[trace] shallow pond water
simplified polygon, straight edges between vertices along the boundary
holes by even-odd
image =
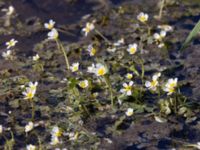
[[[180,0],[168,1],[168,5],[164,8],[163,17],[160,21],[153,18],[158,14],[159,8],[157,7],[159,0],[60,0],[55,2],[55,0],[24,0],[6,1],[2,0],[0,7],[3,8],[13,5],[17,13],[11,22],[10,27],[5,27],[3,21],[1,21],[0,36],[1,40],[0,49],[1,54],[5,49],[5,42],[12,38],[18,39],[18,42],[15,51],[17,58],[12,61],[4,60],[1,56],[0,61],[0,72],[1,76],[0,91],[0,123],[5,127],[10,127],[14,134],[15,140],[14,149],[18,150],[25,149],[26,145],[31,144],[39,145],[38,139],[40,139],[44,149],[56,149],[49,144],[51,139],[50,130],[50,126],[58,125],[67,132],[76,129],[85,132],[76,142],[71,142],[67,136],[63,138],[63,144],[58,145],[59,148],[79,149],[126,150],[148,150],[161,149],[166,150],[175,148],[180,149],[190,149],[183,146],[189,143],[195,144],[200,141],[200,121],[199,116],[200,104],[199,100],[200,96],[200,63],[199,59],[200,55],[200,43],[199,36],[182,52],[179,51],[181,45],[194,25],[200,18],[199,12],[200,8],[199,1]],[[163,123],[156,122],[152,114],[153,111],[158,112],[156,95],[149,92],[144,92],[143,101],[145,104],[137,102],[137,98],[133,98],[125,99],[125,104],[120,107],[119,103],[113,111],[108,104],[108,92],[104,92],[105,86],[96,82],[89,92],[78,88],[81,94],[88,99],[90,103],[86,103],[82,102],[89,112],[89,115],[82,107],[78,106],[74,108],[75,113],[72,115],[69,108],[69,96],[75,93],[69,93],[64,78],[68,78],[72,84],[77,82],[75,78],[83,79],[90,75],[85,71],[92,62],[98,61],[98,59],[89,57],[86,51],[88,45],[92,42],[99,48],[96,57],[101,58],[105,62],[111,65],[110,70],[112,76],[113,85],[119,92],[121,83],[123,78],[129,70],[125,66],[129,66],[133,60],[129,55],[123,53],[124,49],[115,53],[111,53],[106,51],[108,44],[105,43],[102,37],[96,34],[89,36],[85,38],[81,32],[86,22],[96,19],[97,28],[109,40],[114,42],[123,37],[126,41],[125,46],[134,42],[138,42],[144,51],[143,55],[145,72],[144,74],[149,77],[155,72],[162,71],[166,79],[172,77],[177,77],[182,85],[180,89],[184,96],[187,96],[190,102],[188,104],[192,111],[192,117],[196,117],[195,119],[187,122],[186,118],[173,114],[168,116],[167,122]],[[148,42],[146,31],[137,29],[138,24],[136,21],[137,14],[142,11],[147,12],[150,17],[150,23],[153,33],[157,31],[156,26],[160,24],[170,24],[175,29],[166,38],[167,49],[160,49],[154,44],[143,44]],[[71,73],[67,71],[63,57],[57,49],[55,42],[46,42],[47,34],[43,24],[50,19],[56,20],[56,26],[61,29],[60,38],[68,54],[70,63],[78,61],[82,64],[80,70],[84,73]],[[34,122],[38,124],[28,136],[24,134],[24,127],[31,118],[31,107],[29,103],[23,100],[19,86],[29,81],[38,81],[39,85],[37,91],[36,106]],[[137,111],[132,118],[124,117],[124,110],[129,107],[134,107]],[[32,62],[32,56],[37,53],[40,55],[40,62],[36,63]],[[6,141],[4,137],[0,135],[0,149],[5,149],[4,145]],[[122,61],[124,68],[119,68],[118,61],[119,63],[123,57],[128,58]],[[141,85],[142,81],[135,76],[135,83]],[[4,135],[9,139],[12,137],[8,130]],[[135,68],[142,72],[141,66],[137,64]],[[96,92],[100,93],[96,97],[92,95]],[[72,80],[69,76],[74,77]]]

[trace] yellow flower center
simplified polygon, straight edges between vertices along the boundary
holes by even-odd
[[[132,74],[127,74],[127,78],[130,79],[133,77]]]
[[[15,42],[14,44],[14,41],[11,41],[7,44],[10,46],[14,46]]]
[[[139,20],[142,22],[145,22],[146,21],[146,17],[144,16],[140,16]]]
[[[53,27],[53,25],[52,24],[48,24],[48,27],[47,28],[51,30]]]
[[[103,68],[98,69],[97,73],[99,76],[103,76],[106,72],[105,68],[101,67]]]
[[[169,87],[170,86],[172,88],[174,88],[176,85],[176,83],[170,83]]]
[[[93,56],[96,54],[96,49],[94,48],[92,48],[90,53],[92,57]]]
[[[153,80],[151,83],[152,88],[153,87],[156,87],[158,83],[158,81],[157,80]]]
[[[74,66],[73,69],[73,71],[77,71],[78,70],[78,66]]]
[[[86,33],[89,33],[90,31],[90,27],[88,25],[85,30]]]
[[[80,87],[82,88],[86,88],[87,86],[85,82],[83,81],[82,80],[79,84]]]
[[[56,137],[60,137],[62,134],[62,132],[60,131],[56,132],[55,135]]]
[[[34,95],[32,92],[28,92],[26,96],[27,99],[32,99]]]
[[[169,91],[169,93],[174,93],[175,91],[175,89],[176,88],[172,87],[168,89]]]
[[[133,88],[130,86],[126,86],[125,89],[125,91],[129,91]]]
[[[136,48],[132,47],[131,49],[130,47],[130,54],[134,54],[136,52]]]
[[[129,111],[127,112],[127,116],[132,116],[133,112]]]

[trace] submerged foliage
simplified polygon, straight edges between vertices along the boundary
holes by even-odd
[[[173,53],[177,54],[173,49],[177,48],[173,38],[174,34],[174,26],[168,25],[166,20],[162,20],[158,21],[153,17],[154,13],[144,8],[144,10],[138,6],[138,10],[133,9],[132,3],[122,3],[104,11],[99,10],[90,15],[83,16],[79,23],[75,23],[75,28],[72,30],[61,25],[49,17],[48,22],[36,21],[33,23],[34,29],[25,25],[16,14],[18,13],[13,6],[4,9],[5,16],[0,23],[3,24],[7,22],[4,27],[6,31],[15,32],[22,36],[24,34],[25,40],[30,41],[25,36],[34,35],[38,38],[38,34],[45,31],[46,39],[39,39],[34,43],[34,47],[25,51],[21,50],[24,44],[22,39],[12,34],[13,38],[9,41],[5,40],[4,50],[2,53],[2,61],[6,66],[2,65],[0,90],[2,110],[1,115],[3,121],[0,122],[0,148],[7,150],[16,149],[38,150],[53,149],[59,150],[70,149],[110,149],[110,145],[117,145],[115,139],[119,140],[118,135],[122,138],[128,134],[128,142],[121,145],[129,145],[134,143],[139,147],[145,138],[151,141],[155,141],[156,128],[162,126],[158,133],[164,137],[168,135],[172,143],[166,148],[173,148],[174,144],[178,147],[198,147],[200,143],[188,143],[188,141],[174,140],[172,136],[174,132],[170,131],[166,135],[162,135],[166,127],[171,126],[173,131],[181,128],[178,125],[194,123],[198,120],[199,108],[199,102],[194,101],[182,91],[185,86],[189,89],[188,83],[178,74],[179,70],[173,69],[183,65],[179,62],[181,58],[177,56],[173,59],[169,59]],[[72,31],[79,36],[77,42],[66,42],[65,36],[72,35]],[[162,6],[162,18],[169,17],[174,17],[166,15],[168,1],[166,0],[166,7]],[[145,132],[150,132],[151,137],[143,137]],[[183,4],[178,3],[177,6],[173,3],[171,7],[176,7]],[[156,140],[161,140],[161,136],[157,136]],[[20,28],[25,27],[23,32]],[[145,10],[146,13],[140,12]],[[121,148],[116,146],[115,149]],[[187,41],[191,41],[190,37]],[[153,128],[150,124],[154,124]]]

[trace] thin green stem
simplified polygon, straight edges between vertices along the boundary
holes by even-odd
[[[144,23],[147,27],[147,31],[149,37],[151,34],[151,27],[147,24],[149,23]]]
[[[141,79],[143,85],[144,83],[144,74],[145,74],[144,61],[143,62],[142,58],[138,58],[138,60],[141,66],[141,72],[142,70],[141,75]]]
[[[70,68],[69,61],[65,50],[61,42],[57,39],[56,42],[58,49],[61,50],[64,56],[66,64],[67,70],[71,69]]]
[[[101,32],[96,29],[95,28],[95,32],[99,35],[109,44],[111,44],[111,43]]]
[[[160,101],[161,95],[161,90],[159,86],[158,89],[158,97]]]
[[[175,110],[174,110],[176,115],[178,109],[178,107],[177,109],[178,105],[177,103],[178,101],[178,94],[176,90],[175,96],[174,105]]]
[[[114,105],[113,92],[112,88],[109,77],[105,76],[103,76],[105,80],[105,82],[109,89],[110,93],[111,102],[112,108]]]
[[[75,34],[69,32],[63,29],[59,28],[57,28],[57,30],[67,35],[75,36]]]
[[[31,101],[32,113],[32,121],[34,121],[35,114],[35,110],[33,98]]]
[[[165,0],[162,0],[161,3],[159,12],[159,16],[158,16],[160,20],[162,18],[162,14],[164,6]]]

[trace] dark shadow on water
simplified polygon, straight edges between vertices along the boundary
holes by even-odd
[[[171,146],[171,141],[167,139],[160,139],[157,146],[159,150],[160,149],[164,150],[169,149],[170,149],[169,146],[170,144]]]
[[[189,125],[183,125],[183,129],[177,131],[173,131],[170,133],[170,137],[175,138],[182,140],[186,140],[190,142],[199,141],[200,137],[200,130],[198,130],[194,128]]]

